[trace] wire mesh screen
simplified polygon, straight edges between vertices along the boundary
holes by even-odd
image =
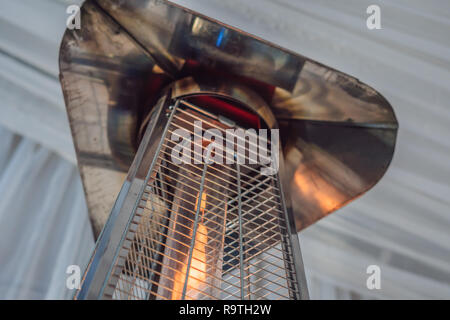
[[[126,299],[298,299],[300,294],[291,245],[287,237],[287,223],[277,175],[263,175],[258,164],[221,163],[206,161],[195,163],[194,156],[214,156],[208,146],[212,142],[201,134],[211,128],[222,132],[235,126],[187,102],[181,101],[166,115],[169,119],[158,149],[150,177],[138,205],[133,213],[106,282],[103,298]],[[180,145],[177,136],[181,132],[188,133],[193,139],[182,147],[192,149],[190,161],[179,162],[174,160],[173,153]],[[245,149],[238,151],[248,158],[252,149],[250,140],[245,143]],[[203,128],[199,131],[198,124],[200,120]]]

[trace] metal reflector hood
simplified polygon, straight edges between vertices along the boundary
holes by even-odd
[[[289,180],[286,195],[290,197],[298,231],[346,204],[374,186],[386,171],[393,156],[398,126],[395,115],[390,105],[378,92],[350,76],[199,14],[165,1],[155,0],[87,0],[81,10],[81,30],[67,30],[61,44],[60,57],[60,76],[79,165],[94,231],[97,236],[106,222],[139,145],[141,127],[164,88],[175,81],[188,77],[215,85],[215,80],[220,79],[244,85],[259,95],[270,108],[280,128],[285,164],[285,173]]]

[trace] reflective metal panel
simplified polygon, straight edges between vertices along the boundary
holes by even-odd
[[[106,221],[139,144],[139,130],[164,88],[174,81],[191,77],[198,83],[205,83],[205,78],[218,79],[251,89],[270,107],[282,130],[282,139],[287,171],[292,180],[288,193],[291,197],[298,230],[302,229],[367,191],[383,176],[393,156],[397,131],[397,121],[390,105],[378,92],[350,76],[199,14],[162,0],[86,0],[82,8],[83,27],[79,30],[67,31],[62,41],[60,57],[61,80],[91,218],[97,235]]]

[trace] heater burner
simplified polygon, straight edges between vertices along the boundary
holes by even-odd
[[[298,244],[284,201],[281,182],[277,172],[267,175],[260,164],[251,164],[251,153],[257,150],[267,154],[273,142],[264,136],[265,144],[258,142],[260,150],[255,147],[250,137],[244,141],[239,141],[242,137],[232,134],[244,129],[227,120],[184,100],[179,99],[167,106],[163,102],[152,114],[134,164],[140,170],[149,167],[145,180],[139,182],[140,190],[129,188],[124,200],[116,202],[114,210],[120,211],[117,220],[109,220],[105,229],[120,225],[125,215],[127,222],[120,235],[120,239],[109,258],[97,249],[78,298],[133,299],[300,299],[305,291],[304,284],[298,281],[304,276],[298,246],[293,246],[293,241]],[[203,131],[214,130],[220,136],[226,136],[227,144],[214,144],[203,136]],[[127,199],[136,198],[136,204],[131,211],[125,211]],[[188,152],[181,163],[174,156],[174,150]],[[105,261],[111,261],[107,272],[93,267]],[[180,134],[194,138],[183,144],[179,142]],[[231,152],[235,163],[227,164],[225,159]],[[106,242],[108,235],[101,235],[99,246]],[[223,155],[223,161],[213,161],[219,153]],[[154,153],[144,153],[148,148],[153,148]],[[157,130],[157,125],[162,125],[162,131]],[[117,236],[116,231],[110,237]]]

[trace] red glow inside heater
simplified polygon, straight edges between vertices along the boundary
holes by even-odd
[[[189,97],[188,101],[200,107],[213,111],[214,113],[222,115],[234,121],[244,125],[247,127],[257,129],[261,128],[260,118],[256,115],[240,107],[234,103],[213,96],[205,95],[198,95],[200,96]]]

